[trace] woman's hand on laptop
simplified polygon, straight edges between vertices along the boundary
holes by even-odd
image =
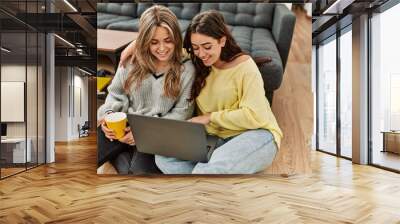
[[[206,114],[199,116],[194,117],[188,120],[189,122],[198,123],[206,125],[209,123],[210,123],[211,113],[206,113]]]
[[[130,129],[130,127],[126,127],[128,128],[125,128],[125,134],[126,132],[125,136],[118,140],[121,142],[132,146],[135,145],[135,141],[133,137],[133,135]]]

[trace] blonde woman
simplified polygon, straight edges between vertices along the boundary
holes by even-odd
[[[131,174],[154,173],[159,172],[154,162],[154,155],[141,153],[136,150],[134,137],[128,126],[125,136],[121,139],[116,140],[114,132],[105,125],[104,116],[109,113],[120,112],[182,120],[188,119],[193,113],[193,103],[189,100],[194,77],[194,68],[190,60],[182,63],[182,37],[176,16],[166,7],[155,5],[144,12],[140,19],[138,36],[136,40],[136,49],[132,62],[124,67],[119,67],[113,80],[108,89],[109,93],[104,104],[98,110],[98,118],[100,126],[98,132],[98,165],[101,166],[104,162],[110,161],[119,174]]]

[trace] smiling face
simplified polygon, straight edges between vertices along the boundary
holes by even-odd
[[[201,59],[205,66],[210,66],[215,64],[216,63],[220,62],[220,57],[222,49],[225,45],[226,40],[225,36],[220,39],[216,39],[212,37],[198,33],[192,33],[191,38],[191,45],[192,43],[193,52],[197,57]]]
[[[157,26],[154,32],[154,34],[150,42],[150,51],[153,56],[160,62],[168,62],[171,58],[174,52],[175,45],[169,32],[166,28],[161,26]]]

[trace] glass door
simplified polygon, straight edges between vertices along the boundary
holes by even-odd
[[[0,38],[1,54],[0,58],[1,104],[0,108],[1,114],[1,131],[2,137],[0,147],[0,179],[4,178],[37,166],[45,162],[45,63],[46,57],[45,46],[46,42],[45,38],[45,34],[22,22],[29,13],[35,14],[44,12],[44,1],[0,1]],[[33,15],[33,19],[38,18]]]
[[[2,54],[1,59],[1,104],[0,108],[1,112],[2,133],[1,148],[1,175],[4,177],[26,170],[26,161],[30,162],[31,152],[26,150],[27,143],[26,140],[26,91],[27,61],[27,50],[26,46],[27,38],[26,31],[23,29],[10,32],[2,32],[1,37]]]

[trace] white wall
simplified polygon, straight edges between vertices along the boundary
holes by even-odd
[[[24,66],[20,65],[2,65],[1,68],[1,80],[4,81],[20,81],[25,82],[25,76],[26,72],[25,69],[26,69],[24,64]],[[7,122],[7,136],[10,137],[25,137],[25,123],[23,122]],[[7,110],[7,108],[1,108],[1,110]]]
[[[88,122],[88,79],[83,73],[76,69],[74,69],[73,76],[73,82],[71,88],[71,106],[70,104],[71,114],[70,127],[71,127],[69,135],[70,135],[70,139],[75,139],[79,137],[78,129],[78,125],[82,126],[86,120]]]
[[[56,67],[55,70],[55,114],[55,141],[68,141],[68,129],[67,131],[68,126],[67,123],[69,114],[68,113],[68,102],[69,98],[68,93],[68,82],[69,84],[68,67]]]
[[[83,125],[88,119],[88,78],[83,76],[83,73],[74,68],[68,67],[56,67],[56,76],[55,109],[55,121],[56,126],[55,141],[67,141],[79,138],[78,125]]]
[[[25,78],[26,74],[26,70],[30,74],[36,74],[36,67],[31,66],[27,66],[27,68],[23,65],[10,64],[8,65],[1,65],[1,81],[11,81],[26,82]],[[7,137],[25,137],[25,122],[7,122]],[[28,106],[34,106],[36,109],[36,88],[32,89],[33,88],[28,88],[27,98],[27,102]],[[27,118],[28,122],[37,121],[36,113],[34,114],[27,113]],[[36,86],[36,80],[29,80],[29,85]],[[33,127],[33,124],[28,124],[28,128]],[[9,108],[1,108],[3,111]],[[28,105],[32,103],[33,101],[35,105]],[[28,138],[30,132],[28,129]],[[36,131],[36,124],[34,128]],[[12,113],[12,111],[9,112]]]
[[[77,88],[80,88],[80,99],[78,99],[82,102],[75,104],[80,104],[81,109],[81,113],[80,114],[76,107],[75,108],[75,122],[72,126],[77,127],[79,123],[81,127],[85,122],[89,120],[89,116],[88,112],[89,112],[88,106],[89,108],[88,98],[89,94],[88,93],[88,77],[83,73],[78,70],[75,70],[75,81],[74,86],[75,84],[75,90],[77,90]],[[73,130],[76,131],[74,135],[74,136],[78,137],[78,129],[76,128]],[[78,100],[77,96],[75,94],[75,100]]]
[[[45,148],[44,135],[45,134],[44,127],[44,85],[43,81],[44,75],[41,66],[33,66],[29,65],[27,66],[19,64],[3,64],[1,67],[2,81],[13,81],[24,82],[26,86],[26,108],[24,103],[21,113],[26,113],[27,118],[26,121],[20,122],[7,122],[7,137],[12,138],[25,138],[25,134],[30,140],[31,145],[30,145],[33,161],[36,162],[36,158],[39,159],[38,163],[44,163],[44,153]],[[12,108],[1,108],[2,112],[13,113]],[[37,157],[37,153],[40,155]]]

